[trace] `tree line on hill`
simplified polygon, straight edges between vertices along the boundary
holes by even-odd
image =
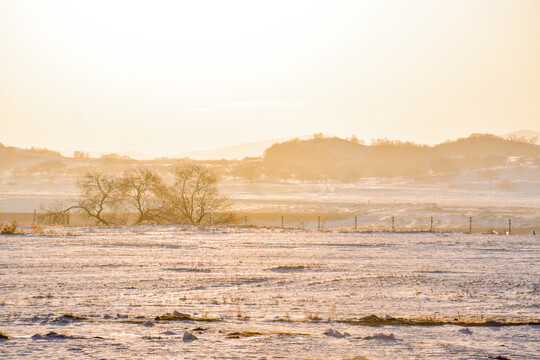
[[[372,177],[387,179],[394,177],[404,177],[416,180],[447,180],[459,174],[461,170],[482,169],[505,165],[510,156],[529,157],[540,168],[540,146],[524,139],[505,139],[489,134],[474,134],[467,138],[461,138],[455,141],[449,141],[433,146],[383,139],[373,140],[371,145],[367,146],[353,138],[347,140],[335,137],[326,137],[319,135],[307,140],[296,139],[273,145],[266,150],[262,158],[242,162],[235,167],[231,173],[236,176],[254,180],[262,177],[269,178],[295,179],[305,181],[330,181],[353,182],[361,178]]]
[[[397,177],[404,177],[419,181],[444,181],[450,179],[465,170],[486,169],[503,166],[511,156],[530,158],[536,166],[540,168],[540,146],[533,144],[534,139],[530,140],[515,137],[506,139],[489,134],[477,134],[432,146],[385,139],[372,140],[372,144],[368,146],[354,136],[349,139],[344,139],[316,134],[311,139],[303,140],[297,139],[275,144],[268,148],[262,157],[248,158],[241,160],[215,160],[193,161],[189,159],[174,159],[162,158],[141,161],[113,153],[103,155],[98,158],[92,158],[86,153],[79,151],[75,152],[74,157],[65,157],[58,153],[47,149],[22,149],[0,145],[0,171],[21,177],[36,175],[48,175],[52,182],[57,175],[81,176],[90,171],[97,171],[121,175],[124,171],[143,166],[153,171],[162,177],[169,177],[168,168],[173,163],[194,163],[210,166],[214,172],[223,177],[243,178],[253,182],[259,179],[294,179],[302,181],[328,181],[351,182],[367,177],[386,179]]]

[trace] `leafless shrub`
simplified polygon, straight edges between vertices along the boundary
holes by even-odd
[[[14,220],[11,224],[5,223],[6,224],[2,224],[0,232],[2,234],[14,234],[18,233],[18,223],[15,221]]]
[[[60,224],[63,225],[69,223],[69,211],[73,209],[77,206],[70,206],[66,203],[62,201],[57,201],[50,205],[41,207],[40,212],[38,219],[41,222],[58,225]]]

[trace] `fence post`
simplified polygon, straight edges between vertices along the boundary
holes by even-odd
[[[32,222],[33,226],[35,224],[36,216],[36,209],[34,209],[33,218],[33,224]]]
[[[281,219],[281,228],[284,228],[284,217],[282,214]]]
[[[394,217],[392,217],[392,231],[395,231],[394,221]]]
[[[469,226],[470,224],[469,229],[469,233],[473,234],[472,233],[472,217],[469,217]]]
[[[320,231],[320,216],[318,216],[318,231]]]
[[[511,232],[511,219],[509,219],[508,222],[508,233],[510,236]]]
[[[434,231],[433,230],[433,217],[431,217],[430,220],[430,232]]]
[[[357,217],[355,216],[354,230],[356,231],[357,229]]]

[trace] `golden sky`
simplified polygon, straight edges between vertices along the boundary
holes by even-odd
[[[36,146],[64,150],[138,150],[157,156],[198,149],[210,149],[241,143],[321,132],[344,137],[355,134],[361,139],[385,137],[431,144],[477,132],[503,133],[523,129],[540,130],[540,0],[394,1],[108,1],[0,0],[0,143],[25,147]]]

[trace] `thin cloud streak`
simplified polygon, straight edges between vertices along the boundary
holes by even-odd
[[[259,101],[250,101],[228,102],[220,104],[216,106],[211,107],[191,108],[187,109],[186,112],[218,112],[235,110],[250,109],[263,109],[286,108],[293,108],[308,107],[313,105],[308,102],[300,101],[278,101],[263,100]]]

